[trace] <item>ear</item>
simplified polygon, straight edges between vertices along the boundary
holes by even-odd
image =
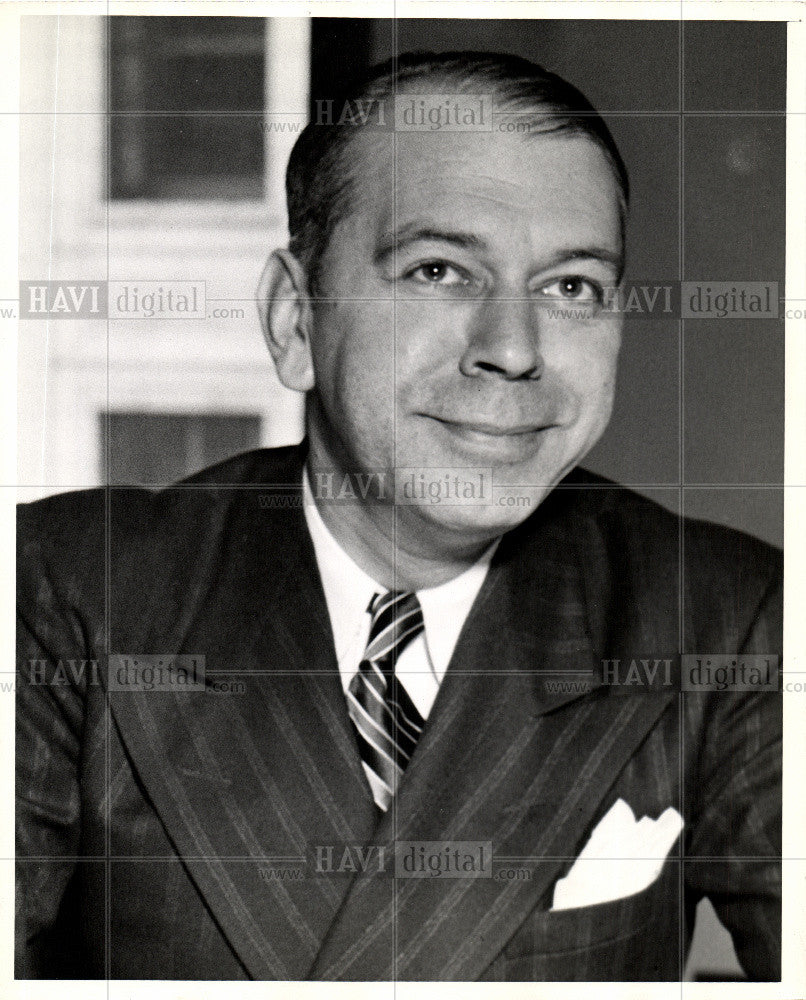
[[[269,257],[260,280],[258,291],[258,306],[264,337],[276,367],[280,380],[287,388],[302,392],[310,390],[314,384],[314,373],[310,345],[312,314],[304,270],[295,256],[286,250],[276,250]]]

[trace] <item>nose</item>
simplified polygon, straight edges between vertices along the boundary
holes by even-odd
[[[466,348],[460,361],[460,369],[463,375],[470,377],[492,376],[509,381],[540,379],[544,366],[535,306],[528,296],[487,298],[481,305],[475,316]]]

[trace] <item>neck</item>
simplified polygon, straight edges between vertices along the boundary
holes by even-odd
[[[403,507],[368,496],[365,500],[352,499],[342,504],[323,500],[314,489],[314,499],[321,518],[338,543],[363,570],[380,584],[389,589],[414,591],[437,586],[459,576],[477,561],[495,538],[484,533],[472,538],[435,529],[420,518],[416,507]],[[309,479],[315,484],[318,469],[315,457],[310,455],[307,464]]]

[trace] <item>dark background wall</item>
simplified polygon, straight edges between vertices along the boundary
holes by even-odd
[[[406,50],[490,49],[529,57],[574,82],[606,117],[630,171],[633,194],[629,233],[628,281],[664,284],[678,281],[777,281],[784,295],[786,24],[769,22],[704,22],[417,19],[315,19],[312,96],[326,93],[361,66]],[[684,323],[654,316],[626,321],[617,406],[608,432],[585,462],[590,468],[642,490],[673,509],[740,527],[781,545],[783,533],[784,320],[691,320]]]

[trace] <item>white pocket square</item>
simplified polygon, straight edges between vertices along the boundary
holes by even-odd
[[[601,820],[567,875],[556,883],[553,896],[552,911],[595,905],[629,896],[646,889],[659,875],[667,856],[683,827],[683,820],[676,809],[669,806],[657,820],[645,816],[638,822],[632,809],[623,799],[619,799]]]

